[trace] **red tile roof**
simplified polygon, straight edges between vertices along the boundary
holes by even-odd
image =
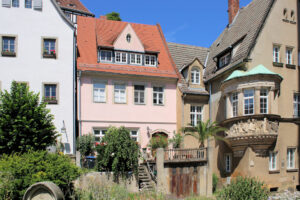
[[[77,21],[78,25],[78,31],[77,35],[78,49],[79,53],[77,62],[78,66],[78,70],[87,71],[96,71],[113,73],[139,75],[150,76],[167,77],[178,78],[176,67],[170,55],[169,50],[161,29],[159,25],[149,25],[130,23],[132,27],[143,44],[145,51],[158,52],[158,66],[156,67],[137,66],[127,65],[123,65],[112,63],[97,63],[97,46],[113,47],[114,42],[129,22],[115,21],[83,17],[79,16]]]
[[[62,6],[60,7],[70,9],[74,10],[77,10],[88,14],[93,15],[81,2],[80,0],[56,0],[59,6]]]

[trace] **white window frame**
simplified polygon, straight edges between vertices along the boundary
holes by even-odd
[[[277,169],[277,162],[278,152],[269,152],[269,170],[272,171],[276,171]]]
[[[295,160],[296,156],[296,148],[294,147],[290,147],[292,148],[288,148],[287,151],[287,169],[295,169],[296,167],[295,162],[296,164]]]
[[[48,83],[50,84],[46,84],[45,82],[44,87],[44,98],[55,98],[55,100],[58,100],[58,85],[54,83],[52,84]],[[46,96],[46,87],[49,86],[50,86],[50,93],[49,91],[50,95],[51,96]],[[53,93],[52,86],[55,86],[55,96],[52,96],[52,91]]]
[[[231,53],[228,53],[224,55],[225,56],[220,57],[219,62],[219,68],[221,68],[228,65],[230,63],[231,57]]]
[[[145,55],[144,62],[146,67],[147,66],[157,66],[157,59],[155,55]],[[148,57],[149,58],[149,62],[148,65],[146,61]],[[154,59],[154,64],[151,64],[152,59]]]
[[[157,105],[161,106],[164,105],[164,97],[165,99],[164,94],[165,91],[164,87],[160,86],[153,86],[153,105]],[[162,88],[162,92],[160,91],[154,91],[154,88]],[[162,95],[162,98],[158,97],[161,95]],[[162,103],[158,103],[160,102],[160,98]],[[154,103],[154,100],[156,100],[156,103]]]
[[[244,115],[248,115],[252,115],[255,114],[255,90],[253,89],[245,89],[243,92],[244,97],[243,104],[244,104],[243,107],[243,111]],[[249,113],[247,114],[246,113],[246,101],[247,101],[251,101],[249,100],[253,99],[253,111],[254,112],[250,113],[250,104],[251,106],[250,102],[249,102],[249,106],[248,107]],[[249,92],[252,91],[253,95],[253,96],[246,97],[245,95],[249,90]]]
[[[122,52],[116,51],[115,54],[115,61],[116,63],[127,64],[127,53],[126,52]],[[124,62],[123,60],[123,56],[125,55],[126,60]],[[120,61],[117,60],[118,54],[120,58]]]
[[[7,50],[12,53],[16,53],[16,37],[11,36],[13,37],[7,36],[3,36],[2,39],[2,52],[6,51]],[[8,49],[5,50],[4,47],[4,40],[7,39],[8,39]],[[11,46],[13,46],[13,51],[11,50]],[[13,39],[13,44],[11,44],[11,42]]]
[[[57,56],[57,49],[56,44],[57,46],[57,41],[56,39],[48,38],[44,38],[43,41],[43,54],[51,55],[50,54],[52,53],[50,52],[54,50],[54,51]],[[50,42],[49,43],[48,47],[47,45],[46,47],[46,41]],[[54,49],[52,49],[53,45],[52,47],[52,42],[54,42]],[[46,48],[46,52],[45,50]]]
[[[237,117],[238,115],[238,93],[236,92],[234,93],[232,93],[231,96],[232,112],[232,117]]]
[[[268,113],[269,108],[268,110],[269,103],[268,105],[269,90],[267,89],[261,89],[260,92],[260,114],[268,114]],[[262,109],[265,109],[266,111],[267,112],[262,112]],[[264,108],[262,108],[262,104],[263,105],[267,106]],[[261,102],[264,101],[266,102]],[[264,93],[266,94],[263,94]]]
[[[93,81],[93,102],[98,103],[105,103],[106,101],[106,83],[104,82],[99,82],[95,81],[94,83]],[[104,88],[96,87],[95,86],[96,84],[100,84],[104,85]],[[95,95],[95,93],[98,93],[98,95]]]
[[[142,54],[140,54],[130,53],[130,64],[138,65],[142,65]],[[140,61],[138,64],[137,59],[139,55],[140,57]],[[132,62],[132,58],[134,57],[134,62]]]
[[[105,62],[112,62],[112,58],[113,56],[112,51],[104,50],[100,50],[99,54],[100,60],[100,61]],[[103,59],[101,54],[102,53],[102,51],[105,55]],[[109,52],[110,54],[110,60],[109,60],[107,55],[108,55]]]
[[[104,137],[107,132],[108,129],[104,128],[93,128],[93,132],[95,139],[96,142],[101,142],[102,138]],[[99,134],[96,134],[95,131],[99,131]],[[97,139],[98,137],[99,139],[100,140]]]
[[[225,172],[227,173],[231,173],[232,171],[232,154],[228,153],[226,153],[225,156]]]
[[[298,93],[294,93],[293,104],[294,113],[294,117],[300,117],[300,94]]]
[[[293,48],[287,47],[286,50],[286,64],[291,65],[293,64]]]
[[[122,104],[126,104],[127,103],[127,99],[126,84],[115,83],[114,86],[114,103]],[[121,89],[122,88],[116,88],[116,86],[120,86],[124,87],[123,86],[125,87]],[[122,95],[124,95],[124,100],[122,100]]]
[[[280,46],[278,45],[274,45],[273,48],[273,62],[276,63],[280,63]]]
[[[133,85],[134,93],[134,104],[140,105],[144,105],[146,104],[145,100],[146,100],[145,96],[146,92],[145,93],[146,89],[145,85],[141,84],[135,84]],[[144,88],[143,92],[142,90],[137,90],[136,91],[135,86],[143,86]],[[144,102],[141,102],[141,98],[145,99],[144,100]],[[136,98],[138,99],[136,103]]]
[[[190,108],[190,116],[191,126],[195,126],[194,127],[198,125],[199,121],[202,121],[203,119],[203,105],[191,105]],[[201,111],[198,111],[199,110]]]
[[[135,130],[130,130],[130,135],[131,139],[132,139],[137,142],[139,142],[139,130],[133,129]],[[131,132],[136,132],[136,135],[132,135],[134,134]],[[135,139],[137,140],[134,140]]]
[[[200,80],[201,82],[200,78],[201,80],[200,74],[200,70],[196,68],[193,68],[191,72],[191,83],[194,84],[200,85]]]

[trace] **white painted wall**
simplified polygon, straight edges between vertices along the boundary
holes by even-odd
[[[58,132],[61,133],[64,120],[67,133],[63,134],[61,139],[63,143],[69,143],[70,147],[70,151],[65,153],[74,153],[73,146],[73,136],[76,132],[73,129],[73,53],[73,30],[69,24],[62,18],[51,1],[52,0],[43,0],[43,11],[25,8],[24,4],[25,0],[20,0],[20,8],[4,8],[0,3],[0,35],[17,35],[17,57],[2,57],[0,54],[0,83],[1,89],[9,89],[12,81],[21,81],[28,82],[31,90],[41,93],[40,97],[42,96],[43,86],[43,82],[51,82],[58,83],[59,93],[59,101],[58,105],[48,105],[55,118],[54,122]],[[57,38],[57,59],[46,59],[42,58],[42,37],[49,37]]]

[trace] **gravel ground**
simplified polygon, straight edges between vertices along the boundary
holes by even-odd
[[[271,195],[268,200],[300,200],[300,192],[296,191],[298,192],[292,192],[285,190],[287,191],[285,191],[281,193],[276,193]]]

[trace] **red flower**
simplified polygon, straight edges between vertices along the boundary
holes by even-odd
[[[99,142],[95,142],[95,146],[97,146],[101,144]]]

